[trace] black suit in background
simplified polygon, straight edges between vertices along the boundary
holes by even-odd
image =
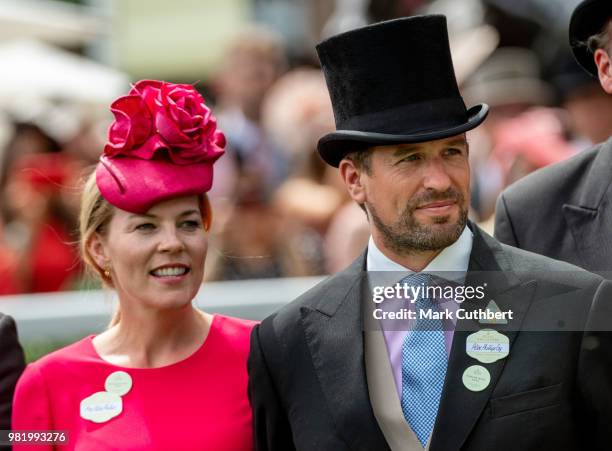
[[[249,391],[254,417],[255,448],[259,451],[342,451],[346,450],[381,451],[389,449],[371,407],[365,373],[361,301],[365,259],[363,254],[351,267],[323,282],[265,320],[253,330],[249,363]],[[610,449],[609,426],[612,422],[612,333],[504,331],[510,340],[510,355],[492,364],[483,364],[491,373],[491,384],[481,392],[471,392],[462,385],[462,373],[468,366],[479,363],[466,355],[466,320],[459,320],[455,333],[442,395],[430,446],[430,451],[505,451]],[[550,321],[558,325],[563,319],[585,323],[612,317],[612,283],[570,265],[503,245],[471,224],[474,235],[467,283],[474,283],[470,276],[477,271],[504,271],[487,292],[487,296],[495,299],[502,310],[514,309],[517,321],[524,326],[550,310]],[[480,307],[467,301],[461,306],[467,309]]]
[[[546,167],[527,176],[507,188],[499,197],[496,208],[495,237],[503,243],[574,264],[590,271],[600,273],[612,271],[612,138],[565,161]],[[611,274],[602,274],[609,279]]]
[[[25,365],[23,352],[17,338],[17,334],[14,320],[9,316],[0,313],[0,430],[5,430],[10,429],[13,395],[16,383],[23,370]]]

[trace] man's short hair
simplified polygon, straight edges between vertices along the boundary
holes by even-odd
[[[589,51],[594,54],[598,49],[602,49],[609,53],[610,53],[610,44],[612,36],[611,27],[612,29],[612,18],[608,19],[600,32],[596,34],[591,36],[586,40],[585,44]]]
[[[363,170],[366,174],[371,175],[371,156],[372,152],[371,149],[363,149],[348,153],[344,158],[345,158],[353,162],[353,163],[358,170]]]

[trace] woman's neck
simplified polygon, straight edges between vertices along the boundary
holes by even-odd
[[[192,306],[188,305],[180,309],[162,311],[158,310],[134,312],[122,311],[119,323],[94,338],[94,346],[101,358],[115,365],[133,368],[157,368],[175,363],[188,357],[201,347],[208,334],[212,320],[212,316],[198,310]]]

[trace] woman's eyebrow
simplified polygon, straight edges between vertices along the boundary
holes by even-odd
[[[145,213],[141,214],[132,214],[127,218],[130,219],[134,219],[151,218],[155,218],[156,216],[151,214]]]
[[[179,215],[179,217],[188,216],[194,214],[200,214],[199,210],[195,209],[191,209],[183,212]]]
[[[147,213],[142,213],[144,214],[132,214],[127,218],[130,219],[138,219],[149,218],[153,219],[158,217],[156,215]],[[177,216],[182,217],[187,216],[193,214],[199,214],[199,210],[195,209],[191,209],[182,212]]]

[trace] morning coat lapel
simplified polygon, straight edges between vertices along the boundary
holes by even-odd
[[[490,299],[494,299],[502,311],[513,310],[515,318],[506,325],[480,324],[476,321],[463,319],[457,322],[450,354],[445,381],[435,426],[431,438],[430,451],[447,451],[460,449],[484,410],[509,357],[487,364],[481,363],[466,354],[466,338],[475,331],[486,328],[494,328],[509,337],[511,356],[513,342],[531,302],[534,293],[536,281],[521,283],[504,255],[504,251],[495,239],[487,235],[475,225],[470,224],[474,238],[466,282],[466,286],[478,286],[486,283],[485,299],[464,302],[460,307],[467,310],[485,309]],[[462,376],[466,368],[473,365],[483,365],[490,373],[492,382],[481,392],[472,392],[463,385]]]
[[[385,451],[389,448],[375,418],[370,401],[365,370],[363,329],[361,308],[362,304],[363,283],[366,283],[365,253],[345,271],[334,277],[334,281],[322,295],[318,305],[314,308],[302,308],[301,312],[306,341],[311,354],[313,364],[328,407],[339,434],[351,450],[370,450]]]
[[[612,242],[609,238],[612,233],[612,206],[607,204],[612,198],[612,138],[600,147],[588,173],[584,180],[584,185],[580,191],[576,201],[571,201],[563,205],[563,214],[576,244],[576,251],[581,261],[583,266],[595,271],[612,271]]]

